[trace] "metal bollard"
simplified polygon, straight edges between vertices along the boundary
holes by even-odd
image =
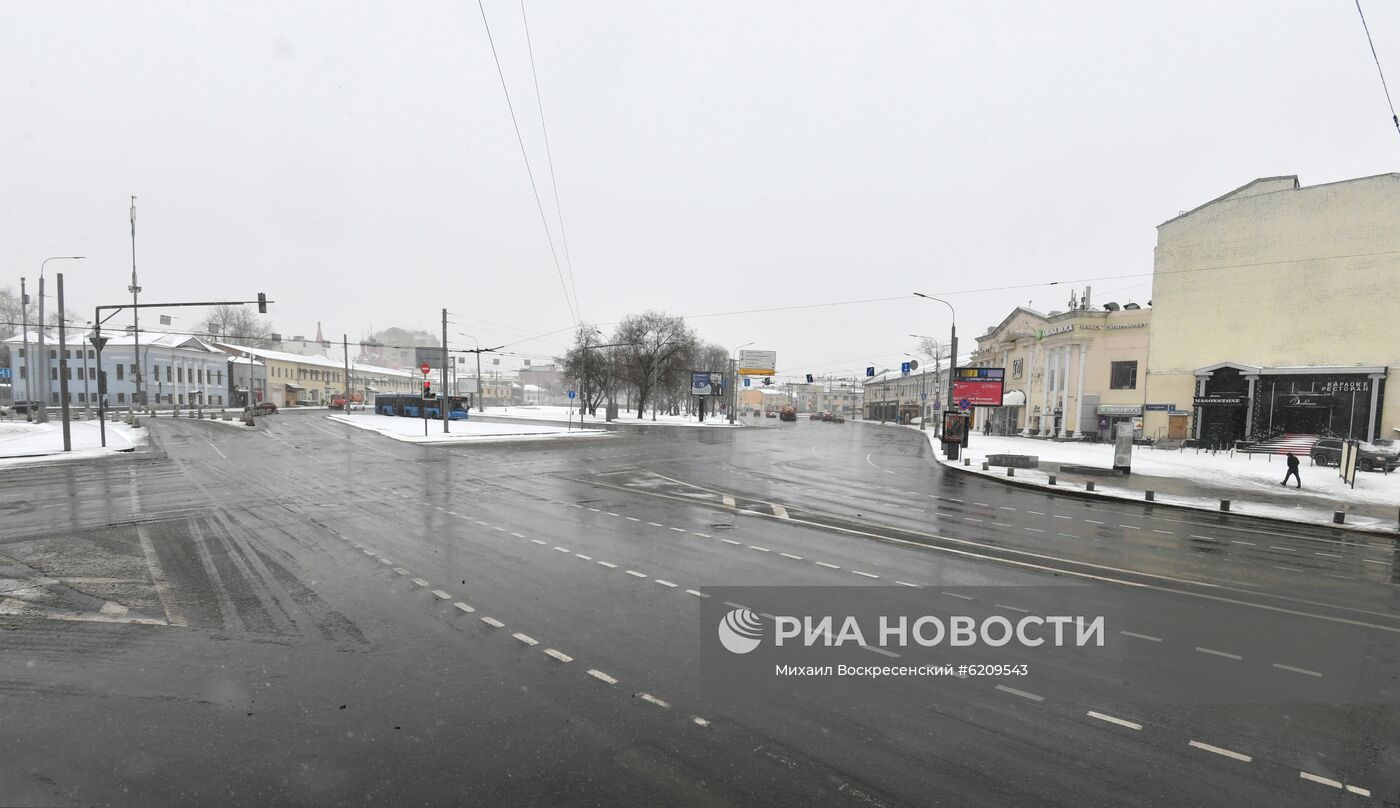
[[[1223,499],[1220,502],[1220,511],[1230,511],[1231,500]]]
[[[1095,490],[1095,485],[1094,481],[1090,480],[1091,481],[1086,481],[1086,489],[1084,490],[1091,492]]]
[[[1015,471],[1014,467],[1007,467],[1007,477],[1014,477],[1014,471]]]
[[[986,471],[989,470],[989,462],[985,461],[983,461],[981,465],[982,470]]]
[[[1150,502],[1155,500],[1155,492],[1152,490],[1145,490],[1145,500]]]
[[[1057,477],[1054,473],[1047,476],[1049,485],[1054,486],[1057,484]]]
[[[971,459],[967,457],[963,458],[964,462],[964,466],[970,466],[971,462]]]
[[[1333,522],[1336,524],[1345,524],[1345,511],[1334,511],[1333,518]]]

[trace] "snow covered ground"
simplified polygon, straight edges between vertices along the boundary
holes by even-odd
[[[1303,488],[1279,485],[1287,469],[1282,456],[1212,454],[1193,450],[1165,451],[1135,445],[1131,458],[1132,478],[1060,474],[1059,485],[1073,484],[1080,491],[1084,480],[1094,479],[1097,494],[1141,501],[1147,488],[1154,488],[1156,501],[1216,511],[1222,498],[1231,500],[1232,512],[1330,525],[1335,510],[1347,510],[1346,523],[1354,526],[1396,528],[1396,509],[1400,507],[1400,471],[1389,474],[1358,472],[1354,489],[1341,482],[1336,467],[1312,467],[1310,458],[1300,457]],[[1062,443],[1024,438],[974,435],[962,456],[972,460],[970,469],[977,473],[1005,478],[1005,467],[992,467],[984,473],[979,466],[986,455],[1004,453],[1038,456],[1042,466],[1041,470],[1015,470],[1017,481],[1048,486],[1049,464],[1074,464],[1109,469],[1113,466],[1113,447],[1109,444]],[[925,432],[940,461],[948,463],[933,432]]]
[[[97,421],[74,421],[70,423],[72,452],[63,453],[62,424],[58,421],[41,424],[18,421],[0,421],[0,465],[5,465],[59,459],[66,460],[98,457],[132,449],[146,442],[145,429],[134,430],[122,423],[107,422],[107,448],[101,448],[100,430]]]
[[[540,406],[487,407],[482,415],[529,420],[567,421],[572,417],[573,424],[579,423],[580,415],[577,409],[571,410],[566,406]],[[731,428],[726,415],[707,414],[703,424],[699,422],[698,416],[692,415],[673,416],[659,413],[654,423],[651,419],[651,414],[648,410],[642,419],[638,419],[635,412],[622,411],[613,423],[624,424],[727,428]],[[600,406],[598,417],[583,415],[584,425],[607,423]],[[738,419],[733,427],[742,426],[742,419]]]
[[[424,435],[424,421],[420,419],[378,415],[368,412],[356,412],[351,414],[337,414],[325,416],[330,420],[375,432],[394,439],[409,442],[435,444],[471,443],[570,438],[592,438],[606,436],[608,432],[598,429],[584,429],[542,424],[537,425],[486,423],[474,419],[450,422],[450,433],[444,434],[441,420],[427,421],[427,436]]]

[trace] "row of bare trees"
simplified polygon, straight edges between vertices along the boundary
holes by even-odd
[[[681,317],[654,310],[623,318],[610,336],[589,324],[582,324],[576,329],[574,344],[560,361],[568,380],[577,385],[580,406],[592,415],[605,402],[626,400],[641,418],[649,405],[661,411],[674,413],[689,412],[695,404],[690,394],[692,371],[722,372],[728,370],[728,355],[723,347],[702,342]]]

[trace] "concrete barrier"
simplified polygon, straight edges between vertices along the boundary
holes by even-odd
[[[1048,474],[1048,484],[1051,486],[1055,486],[1057,483],[1057,475],[1053,474]]]
[[[1086,489],[1084,490],[1091,492],[1095,490],[1095,482],[1091,480],[1086,482]]]
[[[1345,511],[1338,511],[1334,511],[1333,518],[1333,522],[1336,524],[1345,524]]]
[[[1155,492],[1152,490],[1145,490],[1145,500],[1150,502],[1155,500]]]
[[[1231,501],[1226,499],[1221,499],[1219,509],[1222,511],[1230,511]]]

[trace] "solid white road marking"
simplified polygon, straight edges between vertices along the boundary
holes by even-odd
[[[644,692],[636,694],[638,698],[639,698],[662,708],[669,708],[670,704],[656,697]]]
[[[515,633],[511,636],[528,646],[533,646],[538,644],[538,641],[531,637],[522,633]]]
[[[1190,740],[1189,746],[1207,751],[1247,763],[1254,759],[1250,756],[1219,747],[1204,743],[1194,740]]]
[[[1305,675],[1321,678],[1322,674],[1319,672],[1278,663],[1272,663],[1272,667]]]
[[[480,617],[481,621],[495,628],[500,628],[504,627],[504,623],[492,617]]]
[[[464,613],[471,613],[476,612],[474,608],[463,602],[456,602],[452,605]]]
[[[1119,633],[1125,636],[1156,642],[1163,642],[1162,638],[1128,631],[1120,631]]]
[[[1243,658],[1238,655],[1226,652],[1206,648],[1197,646],[1195,650],[1199,652],[1236,660],[1240,660]]]
[[[1044,701],[1044,697],[1040,696],[1024,691],[1000,685],[996,685],[996,689],[1010,694],[1015,695],[1035,701],[1039,702]]]
[[[605,673],[595,669],[591,669],[587,671],[587,673],[597,679],[611,685],[617,684],[618,680]]]
[[[544,649],[544,653],[561,662],[565,663],[572,662],[573,658],[561,652],[551,648]]]
[[[1097,712],[1089,711],[1087,715],[1096,719],[1121,726],[1131,729],[1141,731],[1142,725]]]
[[[148,571],[169,625],[184,627],[188,624],[178,605],[171,595],[169,584],[158,556],[144,526],[138,524],[137,529],[138,536]]]

